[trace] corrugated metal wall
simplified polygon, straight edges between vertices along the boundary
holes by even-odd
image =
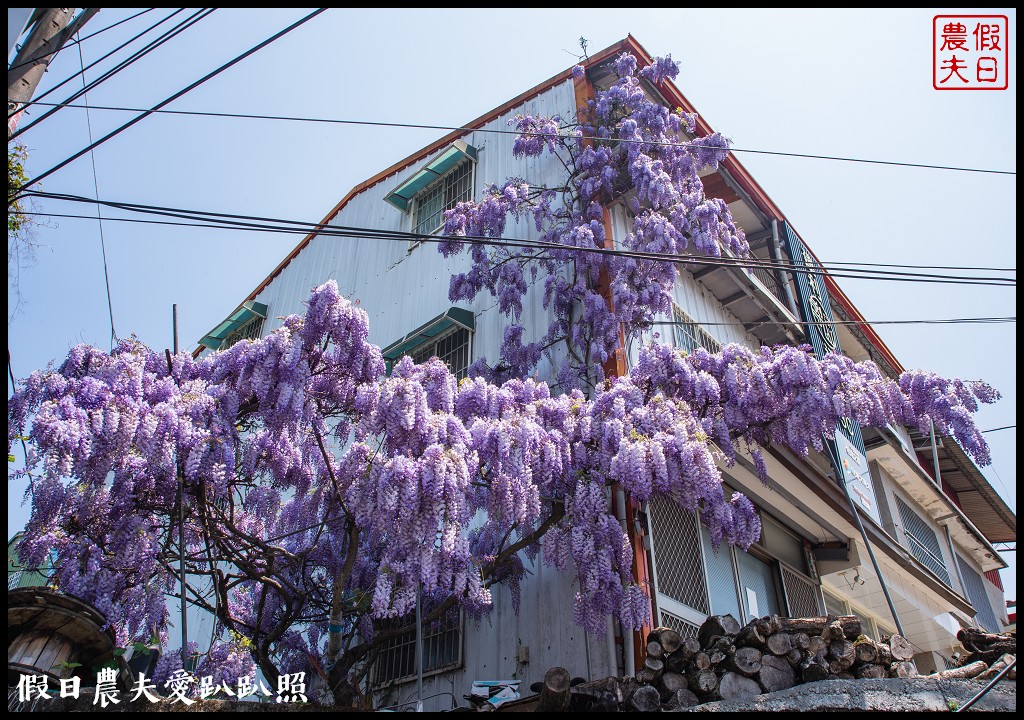
[[[334,277],[342,292],[369,313],[371,328],[370,341],[384,347],[454,305],[447,299],[451,274],[468,270],[470,263],[468,253],[445,259],[432,244],[421,244],[410,252],[407,242],[316,236],[255,299],[268,305],[270,317],[264,332],[270,332],[280,325],[280,316],[301,312],[312,287]],[[475,180],[475,197],[479,197],[483,187],[517,175],[533,185],[558,183],[562,166],[547,156],[523,160],[512,157],[513,135],[472,132],[463,138],[479,151]],[[333,225],[410,232],[412,219],[383,200],[386,195],[433,158],[415,164],[354,197],[329,224]],[[476,314],[476,331],[473,341],[473,358],[486,357],[492,362],[496,360],[507,320],[498,312],[495,301],[485,293],[471,303],[458,303]],[[571,115],[576,105],[571,81],[557,86],[489,123],[484,129],[509,130],[507,120],[516,114]],[[536,340],[544,334],[552,316],[541,307],[543,276],[539,275],[524,303],[522,323],[528,330],[523,339]],[[528,223],[509,224],[505,237],[528,239],[537,235]],[[546,364],[540,368],[540,377],[547,379],[552,376]]]

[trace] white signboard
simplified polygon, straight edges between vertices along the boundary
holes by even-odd
[[[846,484],[851,496],[860,509],[872,518],[876,523],[881,524],[876,498],[870,476],[867,460],[864,454],[856,448],[843,432],[839,431],[835,436],[836,446],[841,465],[843,479]]]

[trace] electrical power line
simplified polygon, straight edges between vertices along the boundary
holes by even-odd
[[[81,70],[74,73],[39,95],[25,103],[22,109],[36,105],[56,107],[60,107],[78,97],[81,93],[77,93],[60,103],[51,103],[41,102],[45,98],[81,74]],[[103,55],[86,67],[86,71],[147,34],[182,11],[179,9],[146,28],[129,39]],[[13,114],[9,113],[9,119]]]
[[[833,268],[854,269],[859,267],[874,268],[894,268],[928,270],[948,270],[990,272],[1017,272],[1014,267],[973,266],[921,265],[843,261],[825,261],[820,264],[822,268]],[[184,223],[126,218],[106,218],[112,221],[147,224],[205,228],[223,228],[223,225],[209,225],[198,223]],[[785,260],[771,261],[767,267],[789,271],[805,271],[809,266],[812,270],[818,267]],[[22,214],[49,217],[79,219],[90,219],[90,216],[64,213],[40,212],[26,212]],[[73,196],[62,197],[30,192],[31,194],[53,199],[69,199]],[[280,232],[277,230],[268,228],[265,232]],[[761,258],[755,258],[755,263]],[[308,232],[304,230],[294,232]]]
[[[97,204],[96,209],[103,264],[104,277],[111,331],[111,353],[117,341],[112,305],[109,272],[103,227],[102,206]],[[90,151],[90,155],[95,195],[99,199],[98,180],[95,155],[94,151]],[[81,73],[84,93],[87,84],[85,75],[84,58],[80,43],[78,49],[82,69]],[[86,117],[89,140],[92,144],[93,136],[90,112],[86,110]],[[88,98],[86,93],[86,103]]]
[[[873,279],[878,280],[1006,287],[1015,287],[1015,278],[974,276],[954,276],[904,272],[900,273],[870,269],[831,271],[826,267],[812,267],[790,263],[776,263],[767,260],[687,255],[683,256],[593,247],[575,247],[553,242],[474,236],[451,237],[396,231],[383,231],[375,229],[313,223],[255,216],[239,215],[119,202],[100,201],[80,196],[29,191],[26,195],[74,202],[97,203],[132,212],[165,216],[216,224],[235,229],[255,229],[260,231],[362,238],[397,241],[411,241],[437,243],[452,241],[498,247],[511,247],[562,252],[576,251],[642,260],[711,267],[763,268],[802,272],[811,275],[825,275],[835,278]]]
[[[854,326],[877,325],[903,325],[916,324],[920,325],[941,324],[1016,324],[1016,316],[1004,316],[1002,317],[983,317],[938,319],[871,320],[799,321],[787,321],[767,320],[744,323],[740,322],[716,321],[707,322],[703,321],[654,321],[652,325],[685,326],[697,325],[704,326],[732,326],[745,327],[769,325],[797,325],[810,327],[815,326]]]
[[[157,8],[148,8],[126,18],[100,29],[95,32],[75,40],[68,44],[74,44],[83,42],[101,34],[120,25],[153,11]]]
[[[93,89],[147,55],[213,13],[215,9],[201,9],[167,30],[96,78],[82,90],[77,91],[59,103],[42,103],[42,99],[61,87],[75,77],[90,69],[183,11],[179,9],[138,34],[118,47],[99,58],[81,71],[74,74],[25,105],[29,107],[33,105],[50,106],[51,109],[31,122],[19,128],[11,137],[11,140],[42,122],[89,90]]]
[[[61,49],[74,45],[96,36],[104,32],[156,9],[157,8],[149,8],[138,13],[99,30],[96,32],[81,38],[70,41],[64,44]],[[12,71],[36,62],[39,58],[33,58],[8,68],[8,72]]]
[[[282,121],[382,127],[518,135],[577,140],[609,141],[609,139],[589,136],[554,133],[525,132],[492,128],[376,121],[310,117],[205,111],[160,110],[155,112],[172,115]],[[927,169],[932,169],[1016,176],[1016,171],[1001,170],[871,159],[804,153],[730,147],[727,151],[778,156],[839,161]],[[709,150],[703,146],[695,146],[687,142],[620,139],[616,138],[614,143],[675,147],[696,147],[702,150]],[[103,105],[90,108],[96,110],[131,112],[143,112],[143,108]],[[80,105],[67,105],[67,107],[85,107]]]
[[[1017,425],[1010,425],[989,429],[980,431],[983,433],[989,433],[1004,430],[1011,429],[1015,429]]]
[[[314,11],[270,37],[249,49],[234,58],[183,89],[175,93],[144,112],[73,155],[37,176],[18,189],[19,191],[37,183],[66,166],[78,158],[126,130],[157,110],[182,96],[289,33],[327,10],[327,8],[322,8]]]

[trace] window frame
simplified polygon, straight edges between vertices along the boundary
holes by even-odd
[[[823,598],[826,605],[830,599],[841,607],[844,615],[855,615],[861,622],[861,630],[863,634],[877,641],[884,637],[896,634],[895,630],[891,629],[875,616],[858,605],[843,598],[830,589],[822,587]]]
[[[442,175],[421,190],[412,198],[408,212],[410,219],[411,232],[416,234],[437,235],[444,227],[444,212],[454,207],[458,202],[471,201],[476,195],[476,168],[477,162],[471,157],[467,156]],[[465,180],[466,186],[465,191],[461,190],[450,199],[445,199],[437,213],[439,221],[429,232],[419,229],[420,225],[434,217],[434,213],[421,220],[418,216],[427,196],[439,191],[443,194],[448,194],[448,183],[468,165],[468,176]],[[411,252],[424,241],[411,238],[407,252]],[[456,182],[464,182],[461,177]]]
[[[263,335],[263,329],[266,318],[259,315],[254,315],[244,323],[225,337],[221,349],[224,350],[243,340],[255,341],[260,339]]]
[[[949,588],[953,588],[951,570],[943,552],[940,536],[928,519],[915,509],[913,505],[898,494],[894,494],[897,515],[900,521],[899,528],[904,538],[903,545],[918,564]],[[927,546],[929,538],[934,545],[934,549]],[[931,534],[930,538],[922,533],[925,529]]]
[[[658,527],[673,520],[671,515],[660,521],[657,512],[648,515],[648,532],[651,540],[650,551],[654,590],[653,595],[654,609],[659,621],[668,621],[686,628],[700,625],[706,617],[718,613],[713,605],[707,552],[728,552],[726,559],[731,569],[737,608],[746,617],[749,612],[743,587],[737,553],[745,552],[724,543],[715,551],[707,547],[706,529],[693,512],[701,567],[699,580],[704,591],[702,598],[707,604],[707,613],[667,594],[662,590],[663,582],[667,585],[668,579],[659,580],[658,561],[659,534]],[[816,588],[815,600],[819,607],[819,612],[824,612],[823,588],[819,577],[811,572],[811,568],[799,569],[774,556],[761,545],[754,544],[746,551],[752,558],[765,564],[771,569],[772,587],[776,603],[781,611],[792,612],[794,600],[787,589],[787,573]],[[795,539],[802,541],[799,535],[772,515],[757,509],[762,518],[768,518],[777,526]],[[684,531],[677,528],[676,532]]]
[[[687,355],[692,354],[700,346],[712,355],[721,351],[723,344],[713,336],[697,321],[680,307],[677,303],[672,302],[672,341],[673,347],[683,350]],[[682,338],[691,342],[681,342]]]
[[[458,325],[453,326],[404,353],[401,357],[409,356],[417,365],[436,356],[444,362],[455,377],[459,381],[468,376],[468,370],[473,361],[473,347],[475,331]],[[458,370],[454,369],[437,351],[440,344],[458,334],[466,332],[465,351],[466,366]],[[448,356],[460,349],[461,345],[444,355]],[[424,352],[430,348],[431,355],[424,356]],[[418,357],[423,359],[417,360]]]
[[[465,667],[465,614],[460,610],[456,619],[450,626],[435,632],[428,626],[424,627],[423,637],[424,647],[424,666],[422,674],[424,678],[445,673]],[[416,633],[415,628],[406,633],[397,637],[378,653],[371,670],[371,684],[375,689],[380,690],[388,686],[396,686],[416,680]],[[448,635],[454,635],[454,660],[432,666],[428,664],[428,650],[430,642],[444,642],[443,647],[448,648],[448,641],[441,639]],[[392,621],[400,623],[415,622],[414,613]],[[412,671],[401,675],[394,674],[400,669],[407,666],[411,663]],[[393,672],[391,677],[383,676],[388,668]]]

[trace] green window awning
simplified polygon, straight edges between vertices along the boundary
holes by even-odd
[[[388,193],[384,200],[405,213],[409,210],[412,199],[421,191],[465,159],[477,160],[477,150],[463,141],[455,140],[452,145],[433,161],[419,170],[409,179],[397,188]]]
[[[250,300],[246,302],[228,318],[200,340],[200,345],[217,351],[223,346],[224,342],[232,333],[254,317],[266,318],[268,308],[265,304]]]
[[[389,365],[418,347],[437,337],[453,326],[457,326],[472,332],[475,328],[475,318],[472,311],[456,307],[452,307],[382,350],[383,357]]]

